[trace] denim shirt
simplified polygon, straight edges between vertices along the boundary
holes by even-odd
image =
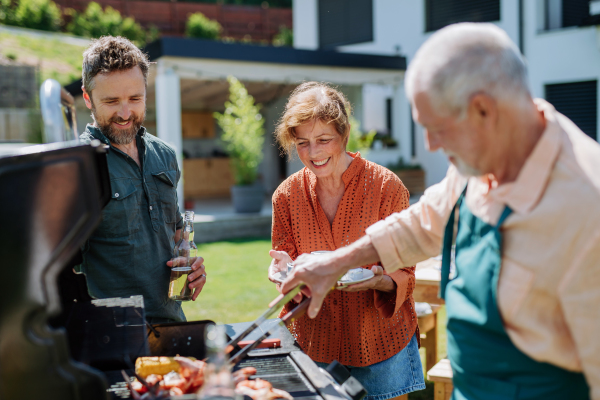
[[[82,248],[83,262],[79,270],[86,275],[89,293],[93,298],[126,297],[134,295],[144,295],[146,316],[153,322],[186,321],[180,303],[167,298],[170,270],[166,263],[172,256],[175,231],[182,227],[182,217],[178,207],[177,184],[181,176],[174,149],[161,140],[150,134],[142,127],[135,138],[141,167],[129,156],[112,145],[99,129],[89,124],[80,138],[84,143],[96,139],[109,146],[107,157],[111,189],[111,199],[102,212],[102,221]]]

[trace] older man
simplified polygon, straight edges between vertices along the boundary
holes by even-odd
[[[380,261],[389,273],[443,252],[441,296],[446,300],[448,319],[448,355],[454,372],[454,399],[588,399],[600,399],[600,171],[600,145],[588,137],[544,100],[533,100],[528,89],[526,67],[519,51],[502,30],[491,24],[459,24],[437,31],[418,51],[406,74],[406,92],[413,106],[415,120],[423,126],[429,151],[443,150],[452,164],[444,181],[428,189],[417,204],[368,228],[366,237],[327,256],[304,255],[296,260],[294,272],[282,288],[285,292],[300,282],[306,282],[313,298],[308,312],[312,318],[318,313],[322,300],[339,276],[352,267]],[[456,276],[449,281],[451,246],[455,239]]]
[[[81,136],[82,141],[97,139],[109,146],[107,158],[112,191],[110,201],[103,211],[101,223],[84,246],[81,271],[86,274],[90,296],[99,298],[143,295],[147,319],[152,323],[184,321],[185,317],[180,303],[168,298],[169,268],[175,241],[179,238],[183,222],[178,206],[176,189],[180,174],[174,149],[161,140],[149,134],[142,125],[145,117],[147,77],[150,63],[146,55],[126,38],[106,36],[94,41],[84,53],[83,68],[83,96],[87,107],[91,110],[94,121]],[[203,260],[200,256],[192,266],[194,272],[189,274],[189,287],[194,290],[193,301],[197,298],[207,280]]]

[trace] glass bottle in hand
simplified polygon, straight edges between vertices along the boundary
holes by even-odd
[[[178,243],[174,247],[168,295],[170,299],[178,301],[188,301],[192,299],[192,291],[189,287],[188,275],[192,272],[191,266],[197,258],[197,247],[194,242],[194,230],[193,225],[194,215],[194,211],[186,211],[185,214],[182,235]]]

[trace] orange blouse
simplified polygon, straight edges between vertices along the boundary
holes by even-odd
[[[362,237],[369,226],[382,219],[409,206],[409,193],[397,176],[387,169],[362,158],[359,153],[349,153],[354,159],[342,176],[345,186],[345,191],[332,224],[328,220],[318,200],[316,189],[317,178],[307,167],[293,174],[280,185],[273,195],[272,245],[275,250],[286,251],[293,260],[301,254],[321,250],[333,250],[350,244]],[[336,360],[345,365],[360,367],[374,364],[387,359],[398,353],[409,343],[417,328],[417,318],[412,295],[415,284],[414,266],[388,274],[398,286],[395,293],[385,293],[373,290],[357,292],[345,292],[337,290],[327,296],[317,317],[313,320],[305,315],[292,323],[289,328],[303,350],[315,361],[329,363]],[[281,316],[290,310],[283,308]]]

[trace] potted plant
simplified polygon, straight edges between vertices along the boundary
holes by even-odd
[[[264,120],[259,111],[261,105],[255,105],[253,96],[249,95],[244,85],[234,77],[228,77],[230,97],[225,104],[225,111],[221,113],[215,112],[214,116],[223,133],[221,139],[230,158],[236,184],[231,189],[233,203],[236,213],[253,213],[260,212],[264,199],[264,192],[262,186],[257,182],[259,165],[263,158],[264,128]]]
[[[408,190],[411,196],[424,193],[425,189],[425,172],[419,164],[406,164],[401,156],[398,161],[399,162],[386,166],[398,176]]]

